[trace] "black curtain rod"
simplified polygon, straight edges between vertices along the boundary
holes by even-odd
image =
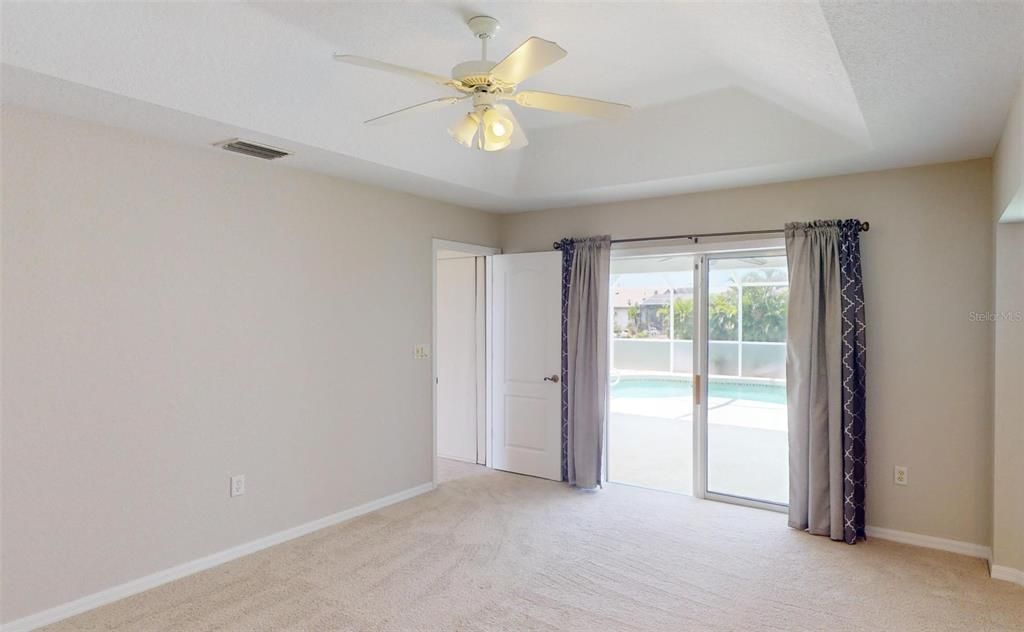
[[[786,232],[782,229],[773,229],[769,230],[743,231],[710,233],[660,236],[616,239],[611,240],[612,244],[620,243],[653,241],[686,239],[690,239],[696,244],[700,238],[715,237],[767,234],[780,234]],[[870,227],[869,222],[862,222],[860,228],[861,232],[867,232]],[[561,249],[561,242],[553,242],[553,248],[557,250]]]

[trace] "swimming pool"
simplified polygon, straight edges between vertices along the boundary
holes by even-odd
[[[692,394],[692,380],[688,378],[621,377],[611,388],[611,397],[616,398],[655,398],[688,397]],[[742,382],[735,379],[719,380],[712,378],[709,384],[709,397],[713,397],[781,404],[786,404],[786,393],[785,386],[781,384],[768,384],[757,382]]]

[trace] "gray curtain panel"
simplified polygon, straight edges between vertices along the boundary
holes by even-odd
[[[807,223],[793,223],[785,226],[790,288],[787,353],[787,391],[789,415],[790,495],[789,526],[851,543],[864,535],[864,366],[865,360],[863,294],[860,270],[859,220],[830,220]]]
[[[602,483],[603,446],[607,409],[609,358],[609,310],[610,236],[573,240],[570,245],[563,240],[563,261],[569,260],[568,275],[563,274],[563,333],[564,339],[563,356],[565,443],[565,478],[570,484],[587,489],[598,487]]]

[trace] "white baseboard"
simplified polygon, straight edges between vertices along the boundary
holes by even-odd
[[[310,533],[360,516],[433,490],[436,486],[430,482],[300,525],[188,562],[128,582],[1,625],[0,632],[26,632],[41,627],[151,589],[164,584]]]
[[[990,573],[992,578],[1012,582],[1024,586],[1024,570],[1005,566],[995,565],[990,565]]]
[[[477,464],[475,457],[471,459],[459,456],[455,456],[438,453],[437,457],[443,459],[456,461],[466,463],[473,464]]]
[[[956,540],[948,539],[879,527],[866,526],[866,536],[891,541],[945,551],[987,560],[991,560],[991,547],[983,545]]]

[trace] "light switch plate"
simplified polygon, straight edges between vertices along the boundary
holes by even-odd
[[[230,496],[233,497],[240,496],[245,494],[245,475],[235,475],[230,478]]]
[[[430,349],[429,345],[421,344],[414,346],[414,359],[428,359],[430,356]]]

